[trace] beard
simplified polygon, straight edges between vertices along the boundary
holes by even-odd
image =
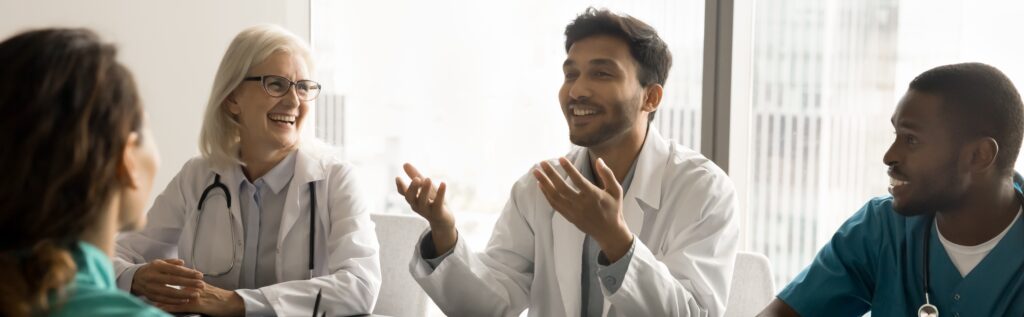
[[[605,123],[598,127],[596,132],[588,134],[576,133],[570,132],[570,140],[573,144],[584,147],[592,147],[603,143],[618,135],[619,135],[632,128],[632,121],[626,118],[622,115],[615,115],[613,121]]]
[[[639,105],[639,94],[630,100],[617,102],[609,107],[603,107],[610,112],[610,121],[602,123],[595,132],[587,134],[574,132],[570,126],[570,141],[577,146],[586,147],[592,147],[608,141],[616,136],[620,135],[633,128],[636,120],[637,112],[632,110],[631,105]],[[579,102],[585,104],[587,104],[591,102]]]
[[[941,174],[935,173],[936,176],[926,180],[914,180],[915,186],[925,186],[912,193],[912,197],[907,197],[906,201],[894,205],[894,211],[901,215],[909,217],[914,216],[932,214],[940,211],[959,207],[963,203],[963,198],[966,194],[965,186],[963,178],[957,172],[957,160],[952,160],[941,169]]]

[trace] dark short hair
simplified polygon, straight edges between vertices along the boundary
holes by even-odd
[[[586,38],[597,35],[608,35],[620,38],[628,44],[631,55],[638,65],[637,79],[644,88],[652,84],[665,85],[672,62],[672,57],[667,45],[659,36],[653,27],[629,15],[620,15],[613,13],[606,9],[597,9],[590,7],[569,24],[565,30],[565,48],[567,53],[574,43]],[[649,114],[649,121],[653,119],[654,113]]]
[[[929,70],[916,77],[909,85],[909,89],[920,92],[935,95],[941,98],[945,117],[954,127],[954,134],[962,138],[991,137],[998,143],[999,149],[996,160],[997,167],[1006,170],[1012,170],[1020,149],[1024,132],[1024,105],[1017,90],[1011,81],[1000,71],[994,67],[980,63],[962,63],[940,66]]]

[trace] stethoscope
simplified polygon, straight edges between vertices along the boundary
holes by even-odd
[[[939,315],[937,307],[930,303],[929,291],[930,287],[930,256],[930,240],[932,228],[934,221],[934,217],[929,217],[925,231],[923,251],[923,269],[924,277],[923,286],[925,302],[918,310],[918,317],[938,317]]]
[[[931,230],[934,225],[934,216],[928,218],[923,244],[923,272],[924,274],[923,287],[925,299],[925,303],[921,305],[918,311],[918,317],[938,317],[939,313],[937,307],[930,303],[929,293],[930,287],[930,256],[929,258]],[[1023,194],[1015,189],[1015,192],[1019,201],[1024,205],[1024,194]]]
[[[220,175],[216,173],[213,183],[206,187],[203,192],[198,203],[197,212],[195,218],[196,223],[193,229],[193,239],[191,249],[193,268],[198,270],[195,266],[195,254],[196,250],[195,246],[200,224],[199,219],[203,210],[204,203],[209,193],[215,189],[221,189],[226,197],[227,208],[230,210],[231,206],[231,198],[230,191],[226,185],[220,181]],[[312,278],[314,269],[315,241],[316,225],[315,227],[316,213],[316,194],[314,181],[310,181],[308,185],[310,193],[309,251],[308,263],[309,277]],[[225,271],[211,272],[203,272],[204,275],[216,277],[225,275],[234,269],[235,263],[234,263],[237,258],[237,248],[235,243],[232,243],[232,259],[231,264]],[[231,232],[233,237],[237,235],[237,230],[234,221],[231,221]]]

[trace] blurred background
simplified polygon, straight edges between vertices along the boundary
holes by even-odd
[[[326,86],[306,131],[342,149],[346,159],[356,164],[374,213],[412,213],[394,190],[394,177],[402,175],[401,163],[414,163],[422,172],[449,183],[449,203],[467,243],[482,249],[515,181],[537,162],[565,154],[571,147],[556,95],[561,83],[565,25],[588,6],[603,7],[639,18],[655,27],[670,47],[675,59],[655,125],[663,134],[714,159],[730,173],[740,193],[743,249],[764,254],[771,260],[779,289],[804,268],[839,225],[871,197],[885,195],[889,181],[881,157],[893,140],[889,117],[912,77],[941,64],[972,61],[988,63],[1004,71],[1019,86],[1024,80],[1024,18],[1024,1],[1001,0],[734,0],[729,32],[722,32],[719,0],[519,1],[392,0],[370,1],[295,0],[155,1],[0,1],[0,38],[39,26],[88,26],[121,47],[121,58],[135,72],[163,162],[155,187],[161,190],[187,159],[198,154],[197,143],[202,114],[216,68],[231,38],[244,27],[261,23],[276,23],[309,40],[317,58],[315,78]],[[715,42],[732,44],[726,54],[707,56]],[[732,96],[726,103],[710,101],[709,91]],[[726,70],[707,68],[724,62],[732,67]]]

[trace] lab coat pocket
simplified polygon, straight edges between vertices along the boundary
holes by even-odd
[[[233,235],[235,230],[231,213],[226,207],[226,203],[222,195],[208,197],[209,202],[204,205],[204,209],[196,212],[195,234],[191,260],[193,261],[195,267],[206,275],[215,276],[226,274],[232,270],[237,250],[233,243]]]

